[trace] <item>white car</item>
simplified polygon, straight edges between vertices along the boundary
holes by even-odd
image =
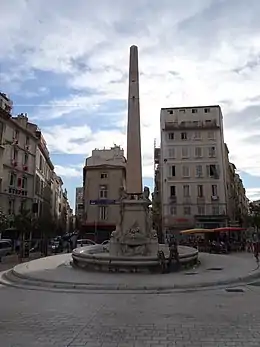
[[[93,240],[89,239],[80,239],[78,240],[77,241],[77,248],[80,247],[92,245],[96,245],[96,244]]]

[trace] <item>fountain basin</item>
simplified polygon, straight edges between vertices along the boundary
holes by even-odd
[[[160,272],[161,270],[157,255],[147,256],[129,256],[111,255],[109,252],[109,244],[104,246],[100,245],[87,246],[74,249],[72,253],[73,265],[87,270],[117,272]],[[197,249],[185,246],[178,246],[179,256],[181,266],[192,265],[196,263],[198,258],[198,251]],[[160,244],[158,249],[164,252],[166,260],[169,258],[169,252],[168,245]]]

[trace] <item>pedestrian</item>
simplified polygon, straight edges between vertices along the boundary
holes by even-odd
[[[256,241],[254,244],[254,255],[256,260],[257,266],[258,268],[259,266],[259,251],[260,247],[259,245],[259,241]]]

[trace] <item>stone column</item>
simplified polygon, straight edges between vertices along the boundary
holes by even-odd
[[[128,113],[127,134],[127,155],[126,178],[126,189],[127,193],[134,194],[138,194],[142,193],[142,169],[141,146],[140,121],[139,89],[139,82],[138,59],[138,50],[137,46],[131,46],[130,49],[129,77]]]

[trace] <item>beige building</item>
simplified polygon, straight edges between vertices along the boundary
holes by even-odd
[[[54,220],[59,220],[61,213],[62,204],[63,194],[62,188],[63,186],[63,182],[60,176],[59,176],[54,172],[53,172],[51,180],[52,201],[51,204],[52,209],[52,213]]]
[[[4,213],[11,217],[18,214],[23,210],[33,211],[36,216],[44,215],[53,216],[55,220],[59,220],[61,214],[63,194],[62,187],[63,183],[60,177],[55,174],[46,143],[41,132],[38,128],[36,124],[30,123],[26,114],[19,114],[18,116],[12,117],[10,113],[11,108],[0,107],[0,207]],[[7,102],[5,95],[4,99],[8,105],[12,105],[12,101]]]
[[[54,167],[50,158],[49,151],[48,151],[46,142],[40,130],[37,128],[36,135],[37,139],[38,139],[36,151],[36,157],[35,180],[35,202],[38,206],[38,216],[47,216],[47,215],[51,216],[52,206],[52,192],[51,181],[54,170]]]
[[[100,150],[96,149],[92,151],[92,156],[86,159],[84,170],[84,183],[84,212],[86,220],[85,223],[85,230],[88,232],[95,233],[96,237],[101,239],[105,239],[109,237],[110,233],[114,230],[119,219],[119,215],[120,209],[118,204],[120,196],[120,188],[125,186],[125,174],[126,160],[124,156],[124,151],[118,146],[111,147],[113,148]]]
[[[161,203],[163,227],[164,231],[171,229],[176,231],[192,227],[203,227],[207,228],[225,226],[228,220],[227,209],[226,168],[224,137],[223,134],[223,119],[221,108],[218,106],[187,107],[177,108],[162,108],[160,117],[161,129],[160,177],[161,187]]]
[[[227,167],[226,175],[227,179],[227,208],[229,219],[229,225],[243,225],[249,213],[249,201],[246,195],[246,191],[243,184],[242,180],[239,175],[236,171],[237,170],[235,165],[229,161],[229,151],[227,145],[225,144],[226,167]]]
[[[34,199],[34,182],[36,159],[37,138],[35,135],[36,126],[28,122],[27,116],[22,114],[12,118],[9,113],[2,109],[0,109],[0,127],[1,131],[0,136],[0,163],[1,176],[0,205],[2,209],[7,215],[12,216],[20,213],[21,210],[31,210]]]
[[[75,205],[75,215],[77,219],[79,225],[82,222],[84,214],[84,188],[82,187],[78,187],[76,188]]]

